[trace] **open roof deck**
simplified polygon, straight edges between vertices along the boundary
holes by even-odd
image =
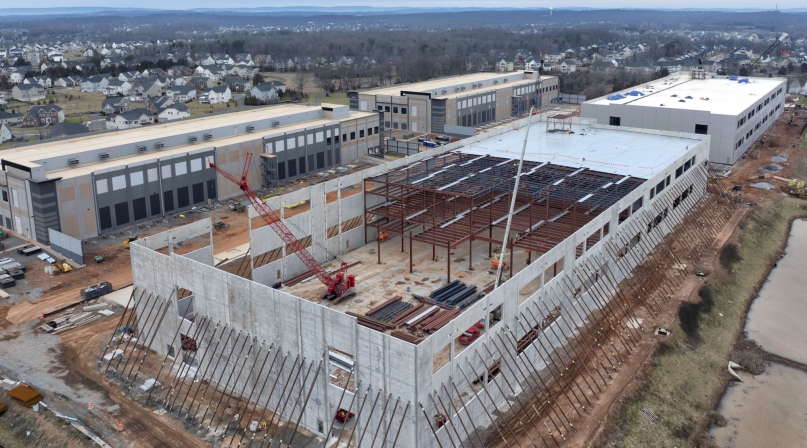
[[[410,235],[415,240],[441,247],[454,248],[472,239],[499,244],[501,239],[492,239],[492,229],[505,227],[517,170],[517,160],[452,152],[365,180],[367,196],[384,197],[383,202],[367,207],[368,225],[388,235]],[[513,246],[544,253],[643,183],[643,179],[547,163],[526,161],[523,168],[514,213],[513,231],[518,234]]]

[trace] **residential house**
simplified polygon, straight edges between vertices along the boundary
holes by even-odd
[[[169,75],[178,76],[176,77],[190,76],[195,72],[190,68],[184,65],[177,65],[170,67],[167,71]]]
[[[26,84],[38,84],[42,86],[47,89],[52,88],[52,79],[47,76],[35,76],[31,78],[26,78],[23,83]]]
[[[617,67],[617,63],[614,61],[597,60],[592,62],[588,69],[592,71],[607,73],[609,74],[614,72]]]
[[[193,77],[188,80],[186,84],[188,86],[192,86],[197,90],[202,91],[213,87],[214,83],[212,78],[198,76],[200,77]]]
[[[6,142],[7,141],[13,139],[13,137],[12,133],[8,127],[4,124],[0,124],[0,143]]]
[[[251,96],[257,99],[263,103],[268,103],[278,99],[278,92],[274,85],[270,82],[265,82],[258,84],[250,90]]]
[[[206,65],[210,66],[215,64],[216,62],[214,58],[209,54],[204,54],[202,55],[198,55],[198,62],[199,66]]]
[[[62,123],[64,120],[64,113],[62,108],[54,104],[51,104],[43,106],[35,106],[31,107],[23,118],[22,123],[23,127],[28,127],[45,126],[53,124]]]
[[[123,81],[134,82],[135,78],[141,77],[141,73],[136,71],[130,71],[128,72],[123,72],[118,75],[118,80]]]
[[[535,71],[541,68],[540,60],[538,60],[531,56],[530,56],[525,60],[524,65],[524,69],[530,71]]]
[[[27,72],[26,70],[14,69],[13,70],[9,75],[9,82],[13,84],[19,84],[24,82],[25,80],[25,75]]]
[[[224,79],[224,83],[230,88],[231,92],[243,92],[248,91],[251,87],[251,83],[243,78],[235,77],[229,77]]]
[[[100,75],[95,75],[85,79],[81,83],[81,92],[99,92],[108,85],[109,81],[108,79]]]
[[[169,87],[178,86],[184,86],[188,84],[188,79],[187,79],[183,77],[173,77],[169,75],[165,79],[169,81]]]
[[[559,72],[564,73],[571,73],[576,71],[577,67],[577,61],[568,59],[564,59],[559,62],[556,67]]]
[[[115,129],[119,130],[142,126],[145,125],[154,123],[154,116],[148,109],[138,108],[122,113],[109,116],[106,120],[106,125],[107,129]]]
[[[22,123],[23,118],[23,114],[17,113],[11,113],[0,109],[0,124],[11,126],[17,125]]]
[[[284,93],[287,91],[287,87],[283,82],[274,80],[275,81],[268,81],[268,83],[272,84],[279,94],[280,93]]]
[[[50,130],[51,138],[68,137],[87,133],[91,132],[89,128],[83,124],[77,123],[60,123],[53,126]]]
[[[191,86],[176,86],[171,88],[168,94],[172,96],[175,102],[185,103],[193,100],[197,95],[195,87]]]
[[[636,73],[645,75],[653,73],[658,70],[657,66],[652,65],[647,61],[635,61],[633,62],[626,62],[623,64],[626,73]]]
[[[107,86],[103,87],[101,91],[108,97],[121,95],[126,96],[130,95],[132,91],[132,84],[128,82],[124,81],[117,81],[113,80],[108,82]]]
[[[46,91],[44,87],[38,84],[17,84],[12,89],[12,97],[17,100],[23,102],[34,102],[46,99]]]
[[[243,78],[251,78],[254,74],[256,70],[252,67],[242,63],[243,64],[238,64],[233,67],[229,70],[229,74],[242,77]]]
[[[101,110],[105,115],[110,115],[115,113],[119,113],[126,112],[131,110],[131,104],[129,98],[125,97],[114,97],[112,98],[108,98],[103,100]]]
[[[195,69],[195,73],[198,75],[211,78],[214,81],[218,81],[223,74],[221,69],[215,66],[209,65],[211,66],[204,66],[200,65]]]
[[[139,84],[132,89],[134,93],[141,97],[147,97],[160,96],[162,93],[162,87],[157,83],[152,83],[148,84]]]
[[[155,67],[150,69],[146,69],[142,72],[142,76],[145,77],[163,77],[167,75],[167,73],[162,69],[158,67]]]
[[[167,95],[165,96],[161,96],[149,97],[145,98],[145,102],[146,108],[152,112],[152,114],[158,114],[159,110],[175,103],[172,95]]]
[[[50,61],[46,61],[41,64],[39,68],[40,72],[44,73],[45,72],[52,69],[61,68],[61,64],[60,62]]]
[[[53,82],[53,86],[64,88],[69,87],[80,86],[81,78],[77,76],[69,76],[67,77],[59,78]]]
[[[160,109],[157,115],[159,122],[169,121],[186,118],[190,117],[190,111],[189,107],[183,104],[171,104]]]
[[[214,64],[221,65],[233,65],[235,62],[229,55],[221,53],[223,54],[216,54],[211,57],[215,60]]]
[[[502,56],[504,57],[500,57],[496,65],[497,71],[502,72],[509,72],[514,70],[514,61],[511,57],[507,56]]]
[[[205,101],[201,98],[206,97],[207,103],[211,104],[228,103],[231,99],[231,92],[230,88],[226,85],[222,86],[216,86],[210,89],[203,94],[200,98],[200,103]]]

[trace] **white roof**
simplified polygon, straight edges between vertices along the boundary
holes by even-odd
[[[648,179],[671,164],[701,140],[690,134],[680,137],[661,135],[656,131],[647,131],[643,132],[596,128],[578,125],[572,125],[573,134],[546,132],[546,122],[534,122],[531,127],[525,156],[525,160],[575,167],[583,167],[597,171]],[[459,150],[464,153],[518,159],[523,144],[525,128],[509,132],[476,142]]]
[[[589,101],[588,104],[618,104],[635,106],[660,107],[689,110],[708,111],[715,114],[738,115],[762,98],[769,95],[783,83],[784,79],[776,78],[736,77],[732,80],[727,76],[703,79],[692,79],[685,75],[674,75],[619,92],[626,98],[614,100],[608,99],[612,94]],[[634,90],[644,94],[637,96],[625,95]],[[749,82],[738,82],[746,78]]]

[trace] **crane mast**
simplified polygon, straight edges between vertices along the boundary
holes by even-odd
[[[257,212],[283,241],[286,245],[288,253],[296,254],[306,266],[327,288],[324,297],[331,300],[340,298],[350,292],[355,284],[355,277],[347,274],[347,263],[342,262],[333,279],[305,248],[285,224],[277,213],[273,210],[254,192],[248,187],[247,176],[253,153],[247,153],[245,162],[240,179],[227,171],[219,167],[213,162],[209,160],[209,166],[222,176],[234,183],[244,192]]]

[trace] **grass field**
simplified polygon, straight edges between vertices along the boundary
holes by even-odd
[[[195,99],[191,102],[184,104],[189,107],[191,116],[196,116],[203,115],[209,113],[225,111],[231,111],[236,110],[234,102],[229,103],[229,108],[226,103],[212,104],[200,104],[198,100]],[[243,107],[239,108],[243,110]]]
[[[802,200],[791,198],[779,198],[757,205],[750,214],[738,243],[741,260],[735,263],[731,275],[721,270],[712,274],[709,283],[713,289],[714,307],[710,313],[702,315],[700,325],[701,343],[688,342],[685,334],[678,327],[665,342],[666,349],[656,354],[653,360],[654,367],[645,382],[639,396],[627,405],[619,418],[617,427],[611,435],[608,447],[634,447],[641,446],[664,447],[685,446],[701,416],[710,409],[716,393],[722,392],[721,381],[725,377],[727,360],[737,332],[742,330],[742,322],[747,303],[755,296],[756,287],[764,280],[770,265],[777,257],[781,246],[789,232],[789,223],[792,218],[805,215]],[[639,411],[643,406],[651,409],[661,418],[656,423],[649,423],[640,416]]]
[[[304,103],[315,103],[318,97],[320,102],[347,105],[349,102],[346,92],[341,91],[332,93],[326,97],[325,92],[318,87],[314,79],[313,73],[309,82],[306,86],[305,91],[310,97]],[[296,74],[292,72],[263,72],[261,74],[266,81],[270,81],[277,80],[283,82],[288,88],[295,88],[294,75]]]
[[[97,113],[100,111],[102,101],[106,98],[101,92],[82,92],[78,89],[54,89],[55,94],[52,95],[48,94],[47,99],[41,102],[45,104],[52,98],[55,100],[55,104],[61,107],[64,111],[65,117],[74,116],[85,115],[92,112]],[[36,102],[32,103],[25,103],[14,100],[9,100],[8,109],[16,109],[18,113],[24,113],[31,107],[36,105]],[[72,94],[72,99],[69,98]],[[66,94],[68,98],[65,98]]]

